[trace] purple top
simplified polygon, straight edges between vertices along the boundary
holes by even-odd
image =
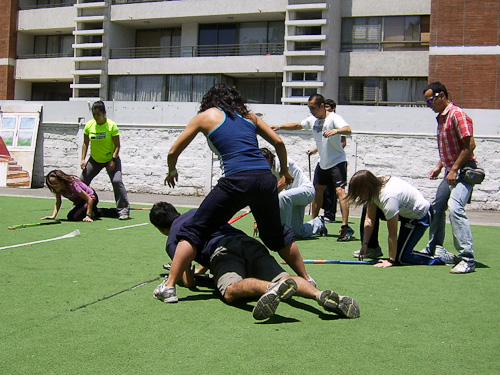
[[[78,179],[76,179],[67,185],[66,190],[60,194],[71,201],[76,204],[78,202],[82,200],[79,195],[84,190],[91,198],[96,199],[94,190],[86,185],[85,183]]]

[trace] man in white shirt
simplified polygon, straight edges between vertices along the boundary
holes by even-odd
[[[325,105],[325,100],[323,96],[319,94],[315,94],[309,97],[308,104],[311,115],[300,123],[292,123],[279,126],[272,126],[273,130],[291,130],[312,129],[313,134],[316,144],[316,148],[308,151],[309,154],[319,152],[319,161],[314,174],[315,197],[312,206],[312,219],[318,217],[320,209],[323,203],[323,196],[324,192],[328,186],[333,186],[336,190],[337,195],[339,199],[342,215],[342,226],[337,241],[349,241],[352,237],[354,230],[348,225],[349,209],[349,205],[348,201],[344,199],[346,195],[345,191],[345,187],[347,183],[347,160],[345,152],[341,144],[341,136],[351,134],[351,128],[342,117],[334,112],[327,112]]]

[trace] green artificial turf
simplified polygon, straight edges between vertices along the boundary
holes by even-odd
[[[153,291],[165,273],[161,265],[167,260],[164,250],[166,239],[150,224],[112,231],[106,229],[148,223],[148,211],[132,211],[132,220],[122,221],[107,218],[91,223],[62,221],[62,224],[10,230],[6,227],[17,224],[39,222],[41,217],[52,213],[54,201],[46,199],[0,197],[0,247],[58,237],[79,228],[81,234],[77,237],[9,249],[0,250],[0,374],[297,374],[495,374],[500,372],[499,304],[499,284],[498,227],[474,226],[473,231],[478,264],[476,272],[466,275],[451,275],[448,266],[415,266],[378,269],[370,265],[308,264],[306,269],[316,280],[320,289],[330,289],[355,298],[361,307],[361,318],[352,320],[342,319],[327,313],[314,301],[296,297],[289,303],[281,303],[275,316],[264,322],[254,321],[250,313],[254,302],[233,306],[225,305],[209,287],[193,290],[178,288],[179,304],[165,304],[153,299]],[[327,224],[329,237],[298,241],[304,259],[353,259],[351,253],[360,248],[359,240],[341,244],[335,240],[340,223]],[[234,224],[251,235],[253,229],[253,218],[250,214]],[[386,255],[386,229],[381,225],[381,244]],[[64,200],[59,218],[64,218],[71,206]],[[453,250],[451,234],[448,227],[446,248]],[[358,235],[359,220],[352,218],[352,225]],[[425,246],[425,236],[418,246]]]

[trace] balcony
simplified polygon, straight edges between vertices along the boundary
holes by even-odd
[[[40,3],[34,0],[19,0],[19,10],[27,10],[45,8],[66,7],[75,5],[77,1],[78,0],[64,0],[54,1],[49,3],[48,1],[45,3],[42,2]]]
[[[236,56],[283,55],[284,43],[260,43],[258,44],[245,44],[205,45],[183,46],[161,47],[144,47],[122,48],[115,48],[111,49],[111,59],[151,58],[187,57],[205,57],[228,56]]]

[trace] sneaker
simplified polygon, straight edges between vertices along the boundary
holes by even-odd
[[[383,255],[380,245],[376,248],[368,248],[365,255],[365,258],[369,258],[373,259],[382,257]],[[359,258],[360,252],[360,250],[353,252],[352,254],[354,258]]]
[[[466,262],[465,260],[461,260],[456,266],[451,269],[450,273],[457,274],[462,274],[474,272],[475,268],[475,264],[473,263]]]
[[[337,239],[337,241],[343,241],[341,242],[349,241],[351,240],[353,233],[354,235],[354,230],[350,227],[347,225],[342,225],[342,226],[339,232],[340,234],[340,235]]]
[[[163,266],[164,269],[169,270],[171,269],[171,262],[166,262],[168,263],[164,263]]]
[[[446,265],[453,266],[457,265],[461,260],[460,258],[453,253],[448,251],[445,249],[441,247],[440,248],[436,247],[436,250],[434,258],[436,258],[442,260]]]
[[[130,219],[130,215],[128,214],[123,214],[119,215],[118,219],[121,220],[128,220]]]
[[[167,280],[166,278],[154,291],[154,298],[166,303],[176,303],[178,302],[178,298],[176,294],[176,287],[166,287],[165,284]]]
[[[297,289],[297,285],[295,281],[291,278],[287,278],[280,281],[276,283],[268,289],[266,293],[263,294],[257,302],[252,312],[254,319],[259,320],[263,320],[273,316],[281,300],[285,300],[289,298],[295,293]]]
[[[318,234],[322,237],[323,237],[327,236],[328,232],[327,227],[326,229],[324,217],[320,217],[322,216],[319,217],[322,223],[322,225],[318,232]]]
[[[340,296],[333,291],[329,290],[324,290],[315,297],[319,305],[321,305],[326,311],[333,312],[339,315],[343,316],[347,318],[358,318],[360,315],[359,307],[355,300],[350,297],[346,296]]]
[[[324,215],[323,217],[324,221],[329,223],[333,223],[337,220],[336,219],[335,215]]]

